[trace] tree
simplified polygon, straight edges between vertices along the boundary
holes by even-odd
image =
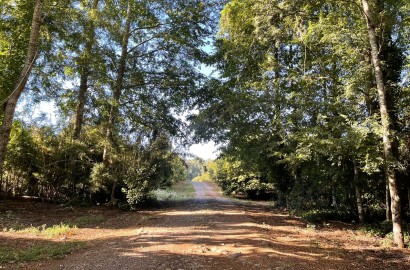
[[[204,58],[204,53],[199,49],[209,31],[208,26],[201,23],[208,21],[206,11],[207,7],[202,1],[194,1],[188,4],[184,1],[152,1],[148,2],[126,1],[117,6],[115,2],[107,2],[104,12],[103,22],[105,29],[105,35],[110,38],[111,42],[104,42],[106,62],[110,65],[108,74],[114,76],[108,80],[108,88],[112,91],[108,97],[110,101],[106,127],[106,144],[103,160],[108,167],[111,161],[110,152],[116,149],[116,142],[122,130],[132,130],[151,129],[153,137],[165,131],[174,136],[181,136],[183,124],[173,115],[173,111],[181,111],[189,104],[190,96],[190,91],[200,83],[202,76],[194,67]],[[112,13],[116,14],[119,18],[113,19]]]
[[[398,183],[394,166],[395,166],[395,159],[392,147],[392,135],[393,137],[392,120],[388,112],[387,97],[380,57],[379,56],[379,48],[375,26],[373,20],[373,13],[367,0],[362,0],[364,15],[367,24],[371,49],[372,62],[373,64],[379,100],[380,112],[383,130],[383,137],[384,153],[386,165],[386,176],[388,180],[391,200],[391,205],[394,239],[394,243],[400,248],[404,248],[404,239],[402,226],[401,205]]]
[[[95,37],[95,23],[96,11],[98,6],[99,0],[94,0],[90,3],[86,2],[85,6],[87,9],[87,16],[84,23],[84,37],[85,41],[84,50],[79,56],[79,63],[80,83],[78,91],[78,95],[76,107],[74,128],[73,139],[79,139],[81,131],[83,124],[84,112],[87,93],[89,86],[89,79],[91,71],[91,64],[93,60],[96,56],[92,53],[96,42]]]
[[[24,90],[32,69],[38,56],[39,42],[42,19],[43,0],[36,0],[34,4],[31,23],[31,29],[29,39],[26,45],[27,54],[21,69],[19,76],[14,83],[13,89],[7,93],[10,93],[3,102],[3,111],[2,115],[3,117],[0,129],[0,175],[3,175],[3,166],[9,140],[15,112],[16,106],[19,99]]]

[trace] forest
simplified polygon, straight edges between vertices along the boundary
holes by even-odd
[[[405,0],[77,0],[0,0],[0,99],[2,104],[0,135],[0,197],[32,196],[55,202],[88,203],[108,203],[128,208],[134,208],[151,199],[153,191],[200,173],[199,180],[216,181],[227,194],[274,199],[277,204],[313,220],[323,218],[360,222],[383,222],[392,230],[395,245],[403,248],[410,218],[410,89],[409,78],[410,2]],[[183,146],[212,140],[220,146],[220,158],[207,162],[187,159]],[[34,113],[41,102],[56,105],[56,123]],[[215,70],[210,76],[201,71],[205,65]]]

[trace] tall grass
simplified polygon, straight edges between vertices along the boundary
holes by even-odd
[[[164,201],[162,202],[173,201],[179,201],[190,200],[194,198],[195,198],[195,190],[191,182],[192,181],[181,181],[171,187],[164,189],[159,189],[153,192],[158,201]]]
[[[77,229],[76,225],[72,227],[72,226],[65,224],[62,223],[58,225],[54,225],[48,228],[46,224],[44,224],[41,226],[37,227],[33,227],[33,226],[23,229],[17,231],[17,233],[32,234],[36,235],[37,236],[43,236],[49,238],[53,238],[57,236],[61,236],[71,234],[75,232],[73,231]]]

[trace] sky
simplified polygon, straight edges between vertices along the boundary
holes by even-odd
[[[205,160],[212,159],[212,160],[216,159],[219,153],[219,152],[217,149],[217,147],[214,142],[213,143],[212,141],[205,144],[195,144],[190,147],[189,150],[190,153],[201,158]]]

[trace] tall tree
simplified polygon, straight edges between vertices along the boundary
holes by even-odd
[[[104,149],[103,157],[104,165],[109,166],[112,161],[110,157],[112,150],[115,146],[115,132],[119,114],[121,94],[123,90],[125,73],[126,73],[128,53],[129,47],[128,48],[131,31],[132,14],[133,10],[132,5],[132,1],[128,0],[126,3],[126,8],[125,21],[122,29],[121,30],[121,48],[119,61],[117,67],[117,72],[115,82],[113,86],[113,92],[110,111],[106,131],[106,145]],[[115,191],[117,184],[117,180],[114,180],[112,189],[110,202],[114,204],[115,198]]]
[[[31,30],[29,38],[27,42],[27,54],[18,78],[14,84],[14,88],[10,91],[8,96],[3,102],[3,117],[0,129],[0,176],[3,172],[3,166],[9,140],[16,107],[18,101],[24,90],[32,69],[35,64],[38,55],[40,34],[42,19],[43,0],[36,0],[34,3],[32,20],[31,21]]]
[[[381,61],[379,55],[380,50],[376,32],[376,27],[374,24],[374,14],[367,0],[362,0],[364,15],[368,29],[369,40],[371,48],[372,61],[376,81],[383,132],[383,141],[386,166],[386,176],[388,180],[391,200],[391,207],[393,227],[394,242],[398,247],[403,248],[404,246],[404,238],[402,226],[401,205],[399,186],[396,174],[395,167],[396,160],[392,150],[393,136],[392,120],[388,111],[388,104],[385,83],[383,76]]]

